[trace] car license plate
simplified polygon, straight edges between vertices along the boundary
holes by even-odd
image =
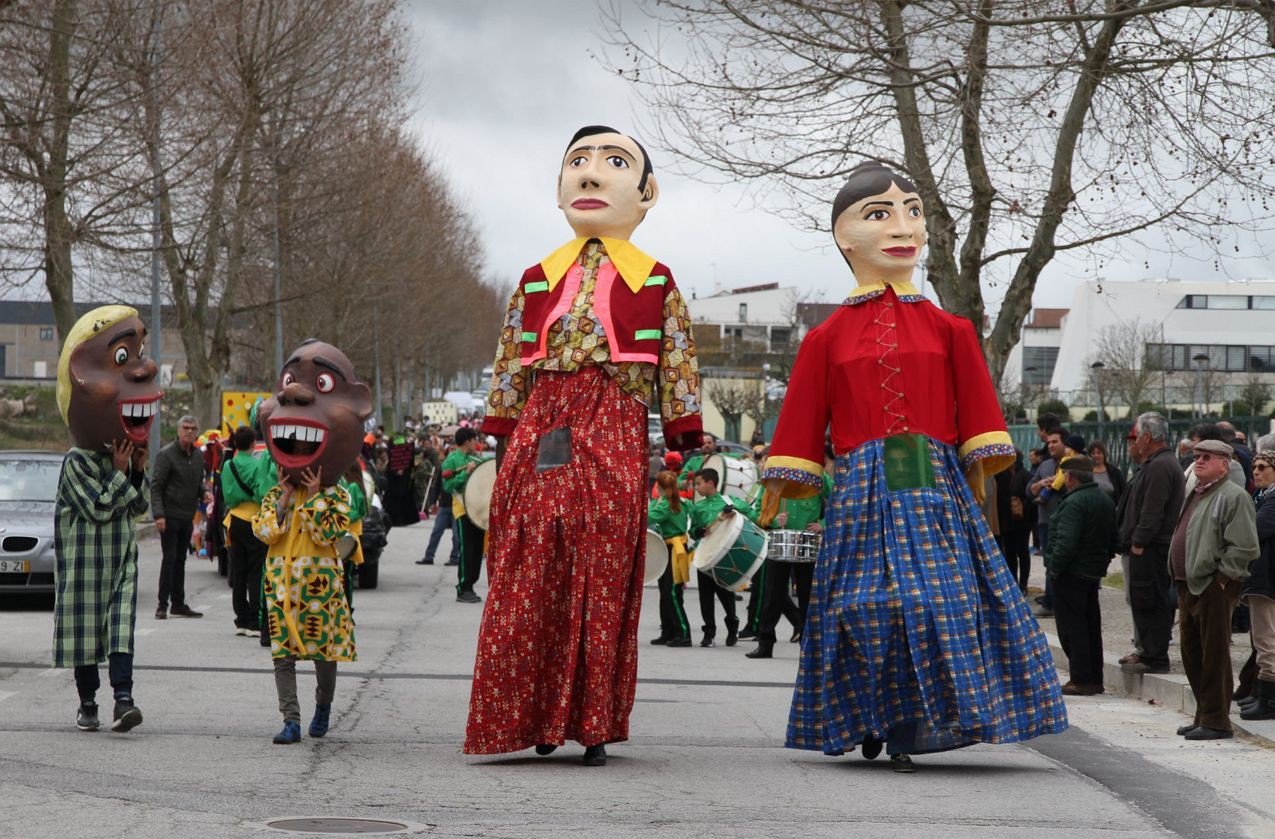
[[[26,560],[10,560],[0,559],[0,573],[27,573],[29,570],[29,562]]]

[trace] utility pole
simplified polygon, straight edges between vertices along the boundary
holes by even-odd
[[[381,374],[379,300],[374,303],[374,357],[375,379],[375,403],[374,418],[377,425],[382,425],[382,381]]]
[[[273,225],[274,297],[275,371],[281,371],[284,363],[281,281],[280,205],[279,174],[281,166],[278,154],[278,124],[272,114],[271,149],[271,162],[274,176]]]

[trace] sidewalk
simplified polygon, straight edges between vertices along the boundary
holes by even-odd
[[[1108,692],[1118,691],[1188,715],[1195,714],[1195,702],[1181,663],[1176,626],[1170,648],[1171,672],[1167,674],[1131,674],[1122,672],[1118,660],[1132,650],[1132,619],[1122,590],[1104,585],[1100,589],[1100,602],[1104,650],[1104,684]],[[1236,730],[1252,736],[1275,748],[1275,720],[1249,721],[1240,719],[1238,707],[1232,705],[1231,721]],[[1068,660],[1057,637],[1054,618],[1037,618],[1049,642],[1056,666],[1065,672]],[[1247,634],[1234,634],[1231,648],[1235,680],[1252,649]],[[1034,598],[1043,591],[1044,574],[1040,557],[1034,556],[1028,596],[1029,604],[1035,610]],[[1112,566],[1117,572],[1120,566],[1114,560]]]

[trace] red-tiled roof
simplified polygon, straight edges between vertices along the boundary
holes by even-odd
[[[1070,309],[1062,308],[1036,308],[1031,311],[1026,327],[1031,328],[1056,329],[1061,327],[1061,321],[1068,313]]]

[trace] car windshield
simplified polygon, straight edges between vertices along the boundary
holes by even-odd
[[[0,501],[28,501],[51,502],[55,500],[61,463],[57,461],[49,460],[26,460],[5,458],[0,460]]]

